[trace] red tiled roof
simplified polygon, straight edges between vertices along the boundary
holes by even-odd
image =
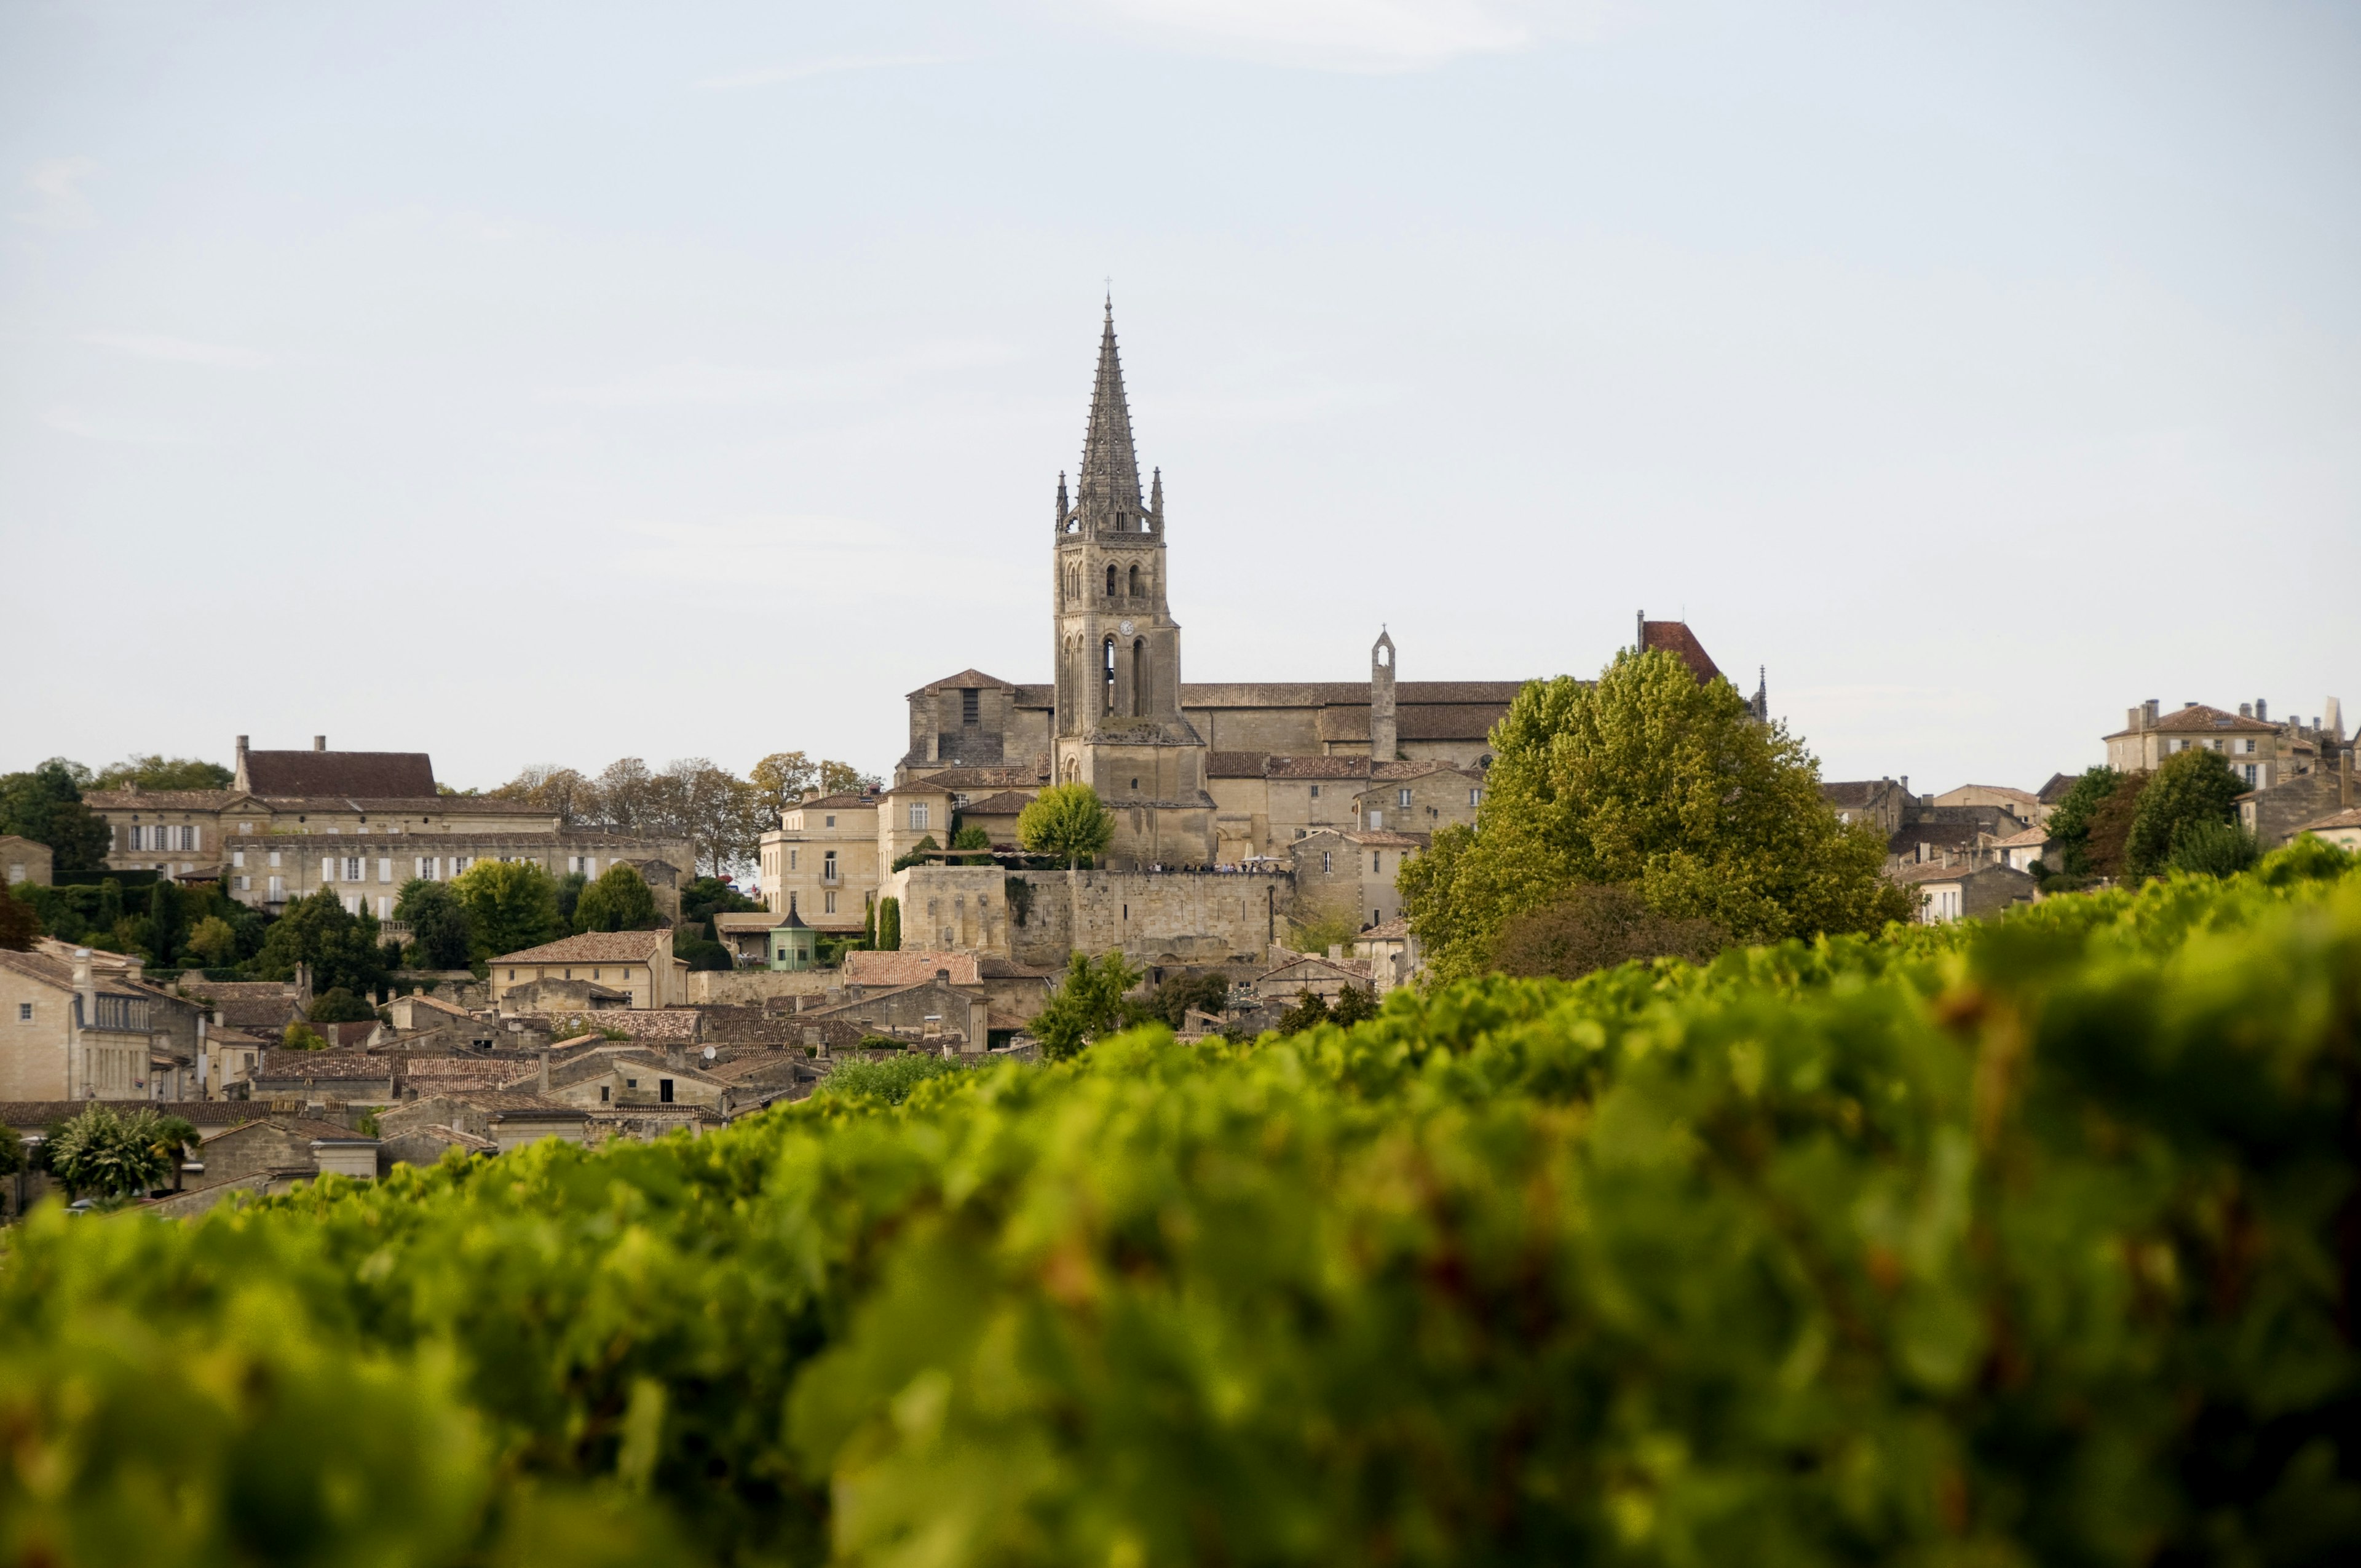
[[[845,954],[843,969],[845,983],[870,986],[895,987],[931,981],[939,970],[949,970],[952,984],[980,984],[976,954],[922,950],[875,951],[857,950]]]
[[[1365,755],[1334,755],[1331,756],[1272,756],[1267,761],[1266,776],[1272,778],[1312,780],[1343,780],[1364,779],[1369,775],[1371,760]]]
[[[438,793],[427,753],[312,751],[249,751],[245,755],[244,780],[251,793],[266,795],[346,796],[375,798],[434,797]]]
[[[1722,674],[1684,621],[1642,621],[1642,648],[1643,652],[1664,651],[1673,652],[1687,664],[1701,685],[1710,681]]]
[[[2223,731],[2257,733],[2277,733],[2279,726],[2268,721],[2257,719],[2205,705],[2191,703],[2179,709],[2165,713],[2146,731],[2136,729],[2118,730],[2105,738],[2110,739],[2147,732],[2188,733],[2213,733]]]
[[[489,965],[648,962],[660,948],[664,957],[670,957],[670,933],[661,930],[585,933],[489,959]]]
[[[972,802],[961,809],[961,816],[1016,816],[1032,802],[1033,797],[1016,791],[1003,791]]]

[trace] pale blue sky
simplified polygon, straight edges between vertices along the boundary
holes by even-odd
[[[1074,0],[948,5],[58,3],[0,4],[0,568],[14,654],[0,691],[0,764],[307,743],[429,751],[450,783],[495,784],[525,763],[708,754],[733,767],[794,746],[887,770],[904,743],[904,692],[970,663],[1013,681],[1047,678],[1050,499],[1080,447],[1104,277],[1112,276],[1142,462],[1163,465],[1188,678],[1350,679],[1385,622],[1409,679],[1591,674],[1630,636],[1634,610],[1680,615],[1750,690],[1755,668],[1833,776],[2024,784],[2102,760],[2097,740],[2135,702],[2268,698],[2283,713],[2361,696],[2361,11],[2350,5],[1523,5],[1486,0]]]

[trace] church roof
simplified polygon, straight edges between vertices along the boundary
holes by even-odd
[[[1721,674],[1684,620],[1644,620],[1641,621],[1641,647],[1642,652],[1665,651],[1673,652],[1686,663],[1700,684],[1710,682]]]
[[[983,688],[1015,689],[1012,683],[1005,682],[973,668],[970,668],[954,675],[928,683],[917,690],[905,695],[913,697],[947,689]]]

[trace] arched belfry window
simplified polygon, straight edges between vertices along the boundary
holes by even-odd
[[[1108,636],[1103,643],[1103,670],[1104,710],[1110,714],[1115,711],[1116,685],[1115,661],[1116,643],[1115,638]]]
[[[1149,697],[1149,661],[1145,639],[1137,639],[1132,645],[1132,663],[1133,694],[1132,713],[1136,716],[1149,714],[1152,706]]]
[[[1106,567],[1105,583],[1105,592],[1109,598],[1115,597],[1117,591],[1117,568],[1111,564]]]
[[[1128,569],[1127,590],[1129,597],[1136,598],[1139,597],[1141,592],[1141,576],[1139,567],[1136,564]]]

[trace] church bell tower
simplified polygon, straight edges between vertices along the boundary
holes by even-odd
[[[1169,609],[1164,500],[1159,469],[1143,502],[1109,299],[1082,462],[1072,499],[1061,474],[1057,495],[1053,594],[1056,685],[1053,763],[1057,783],[1090,783],[1117,817],[1117,833],[1107,858],[1114,866],[1206,864],[1213,855],[1213,803],[1204,787],[1206,748],[1180,709],[1180,630]]]

